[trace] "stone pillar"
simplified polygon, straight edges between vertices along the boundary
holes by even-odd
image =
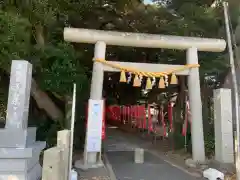
[[[9,92],[7,110],[6,125],[4,129],[0,129],[0,178],[7,179],[12,175],[22,180],[29,180],[27,179],[36,180],[41,176],[41,168],[39,164],[39,156],[42,150],[46,146],[45,142],[36,142],[36,128],[32,127],[28,127],[28,116],[30,93],[31,88],[32,72],[32,66],[29,62],[22,60],[13,60],[12,62],[10,78]]]
[[[92,77],[91,84],[90,99],[95,100],[102,100],[102,95],[104,76],[104,71],[103,66],[102,64],[98,62],[94,62],[93,64]],[[85,140],[84,157],[84,162],[76,161],[75,163],[75,167],[83,169],[94,168],[101,166],[102,166],[101,157],[101,152],[96,153],[94,152],[87,152],[86,148],[87,142],[88,137],[86,136]],[[105,59],[106,47],[106,43],[101,41],[100,41],[95,44],[94,58],[103,59]]]
[[[32,65],[26,61],[13,61],[11,67],[10,82],[8,98],[7,112],[6,119],[6,128],[9,129],[15,129],[13,130],[20,129],[27,129],[28,125],[29,100],[30,100],[31,81],[32,77]]]
[[[90,99],[97,100],[101,100],[102,98],[102,93],[104,77],[104,71],[102,63],[96,62],[94,62],[93,67],[92,79],[91,84]],[[95,44],[94,57],[96,59],[105,59],[106,49],[106,43],[101,41],[100,41]]]
[[[58,147],[54,147],[49,149],[48,149],[44,151],[44,155],[43,166],[42,180],[68,180],[70,179],[66,179],[64,172],[61,168],[61,164],[64,162],[61,159],[61,155],[62,151]]]
[[[71,160],[70,159],[70,152],[71,140],[70,142],[71,131],[69,130],[61,130],[63,131],[58,131],[57,138],[57,149],[58,147],[61,151],[61,157],[60,161],[61,161],[60,165],[62,177],[63,180],[70,180],[69,173],[69,169],[72,164]]]
[[[215,139],[215,158],[218,162],[223,163],[234,163],[233,134],[232,113],[232,112],[231,89],[226,89],[220,88],[222,89],[218,89],[214,90],[214,119]]]
[[[205,161],[205,153],[204,140],[203,129],[202,108],[201,95],[200,90],[199,69],[197,68],[192,68],[189,73],[188,80],[189,97],[191,116],[191,128],[192,146],[192,150],[193,160],[196,162],[200,163],[204,163]],[[193,47],[187,50],[187,64],[198,64],[198,53],[197,48]]]

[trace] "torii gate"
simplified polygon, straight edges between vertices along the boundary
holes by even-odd
[[[198,64],[198,51],[215,52],[221,52],[225,50],[226,46],[225,40],[221,39],[198,38],[192,37],[169,36],[137,33],[118,32],[71,28],[64,28],[64,37],[65,41],[83,43],[90,43],[95,44],[94,59],[101,59],[105,61],[106,45],[127,46],[135,47],[156,48],[174,49],[181,50],[186,50],[186,54],[187,64]],[[201,163],[205,162],[205,154],[202,117],[202,106],[200,90],[199,68],[192,68],[175,73],[178,75],[184,75],[188,76],[189,100],[191,109],[192,121],[191,127],[192,139],[192,155],[195,162]],[[108,66],[98,61],[94,61],[93,66],[93,71],[91,85],[90,99],[97,100],[101,100],[102,98],[103,81],[104,77],[104,71],[118,71],[120,70]],[[143,63],[117,62],[111,62],[111,64],[116,64],[133,68],[138,69],[141,71],[154,72],[162,72],[167,69],[178,68],[185,67],[181,65],[153,64]],[[83,167],[88,168],[98,167],[100,160],[98,155],[102,152],[94,153],[86,152],[86,142],[85,145],[85,149]],[[78,166],[80,166],[78,162]]]

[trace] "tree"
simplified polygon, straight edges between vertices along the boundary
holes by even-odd
[[[70,44],[63,41],[63,27],[68,26],[80,28],[150,33],[186,36],[209,37],[220,38],[224,37],[223,24],[223,15],[220,7],[212,8],[211,5],[214,0],[166,0],[164,1],[156,0],[157,5],[146,5],[140,0],[97,0],[31,0],[13,1],[2,1],[1,4],[0,18],[1,32],[0,36],[3,42],[0,45],[0,69],[9,72],[11,59],[28,59],[34,66],[32,93],[40,109],[44,109],[48,116],[57,121],[63,118],[66,113],[63,106],[68,104],[69,97],[71,97],[72,83],[77,82],[82,97],[82,104],[88,97],[88,91],[91,74],[93,51],[93,45],[83,44]],[[112,47],[107,48],[107,59],[114,60],[145,62],[179,64],[185,64],[185,51],[141,48]],[[225,71],[228,66],[226,59],[222,53],[200,53],[200,71],[202,83],[206,76],[212,76],[216,79],[218,75]],[[118,96],[122,97],[126,95],[126,88],[137,96],[133,99],[139,98],[140,90],[129,86],[124,87],[118,84],[118,73],[113,73],[106,76],[106,81],[110,75],[116,84],[110,86],[109,82],[105,83],[108,92],[112,92],[113,96]],[[122,99],[122,103],[127,102],[127,99]],[[175,87],[174,91],[179,90]],[[185,84],[184,80],[181,84]]]

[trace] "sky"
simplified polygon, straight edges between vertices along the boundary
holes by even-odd
[[[144,0],[144,3],[147,4],[151,4],[152,2],[152,0]]]

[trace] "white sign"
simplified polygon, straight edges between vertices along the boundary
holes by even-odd
[[[87,152],[100,152],[101,150],[101,144],[102,128],[104,104],[103,100],[89,100],[88,106],[88,110],[87,129]]]

